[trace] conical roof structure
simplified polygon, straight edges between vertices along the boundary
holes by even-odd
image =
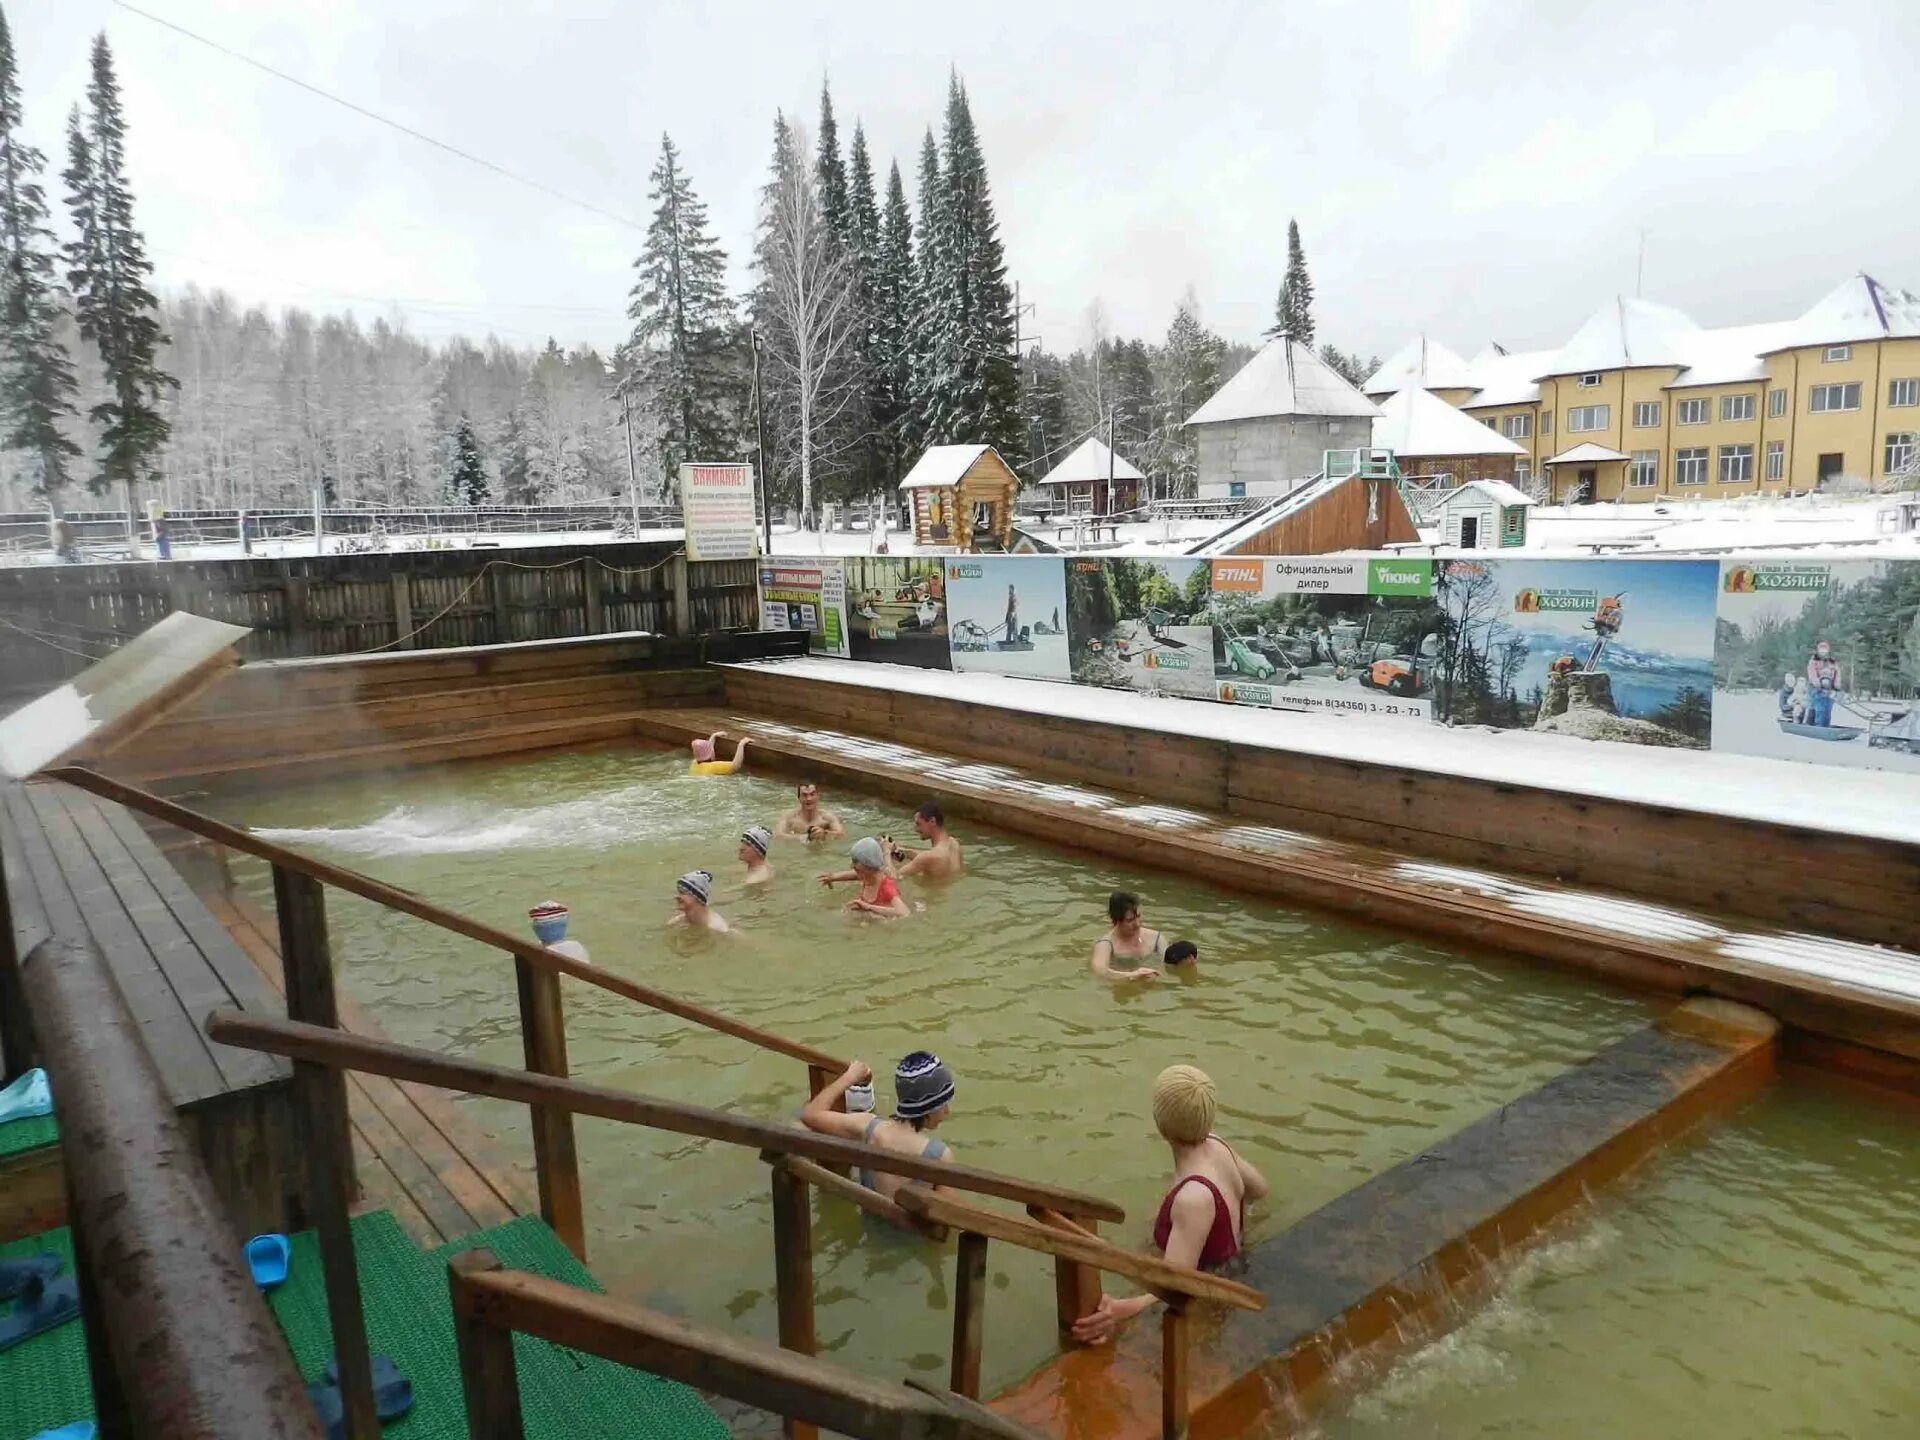
[[[1185,422],[1190,425],[1284,416],[1346,417],[1374,418],[1379,408],[1310,349],[1283,335],[1271,340]]]

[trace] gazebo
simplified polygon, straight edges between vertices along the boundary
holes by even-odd
[[[927,449],[899,485],[910,505],[916,546],[967,550],[1005,550],[1011,545],[1013,502],[1021,482],[990,444],[933,446]]]
[[[1138,506],[1141,488],[1146,478],[1140,470],[1096,437],[1089,436],[1036,484],[1060,510],[1071,516],[1105,516],[1133,510]]]

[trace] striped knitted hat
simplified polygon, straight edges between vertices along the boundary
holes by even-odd
[[[713,877],[712,873],[704,870],[696,870],[680,876],[676,884],[676,893],[685,893],[703,905],[708,903]]]
[[[932,1052],[916,1051],[903,1058],[896,1067],[895,1076],[898,1116],[907,1119],[924,1118],[949,1105],[955,1094],[956,1086],[952,1071]]]
[[[771,833],[765,826],[753,825],[742,831],[741,841],[751,846],[763,857],[768,854],[771,842]]]

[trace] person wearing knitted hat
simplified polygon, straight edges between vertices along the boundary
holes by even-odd
[[[741,833],[738,856],[747,868],[741,883],[749,888],[764,884],[774,879],[774,871],[767,858],[772,840],[771,833],[766,827],[756,824],[748,827]]]
[[[715,731],[703,739],[697,738],[690,741],[691,757],[688,770],[689,775],[728,775],[738,772],[744,764],[749,738],[743,737],[737,741],[732,759],[722,761],[717,758],[716,742],[725,736],[725,731]]]
[[[864,1062],[856,1061],[805,1105],[800,1116],[806,1127],[819,1133],[860,1140],[885,1149],[930,1160],[953,1161],[953,1150],[930,1132],[947,1118],[956,1089],[953,1073],[934,1053],[917,1050],[901,1060],[895,1070],[896,1104],[893,1117],[852,1113],[836,1108],[844,1094],[871,1083],[873,1072]],[[890,1199],[906,1184],[922,1183],[862,1167],[858,1177],[861,1184]]]
[[[1164,1069],[1153,1083],[1152,1104],[1155,1126],[1172,1151],[1174,1179],[1159,1208],[1151,1236],[1169,1263],[1195,1269],[1213,1270],[1238,1254],[1244,1242],[1245,1207],[1267,1195],[1266,1179],[1213,1132],[1217,1101],[1213,1081],[1197,1067],[1180,1063]],[[1118,1299],[1104,1295],[1097,1309],[1073,1322],[1072,1335],[1084,1345],[1109,1341],[1123,1323],[1157,1303],[1152,1295]]]
[[[565,938],[570,912],[568,907],[556,901],[549,900],[541,902],[529,910],[529,918],[538,941],[548,950],[587,963],[591,963],[588,951],[580,942]]]
[[[851,871],[826,872],[817,877],[818,882],[829,887],[838,881],[856,880],[861,890],[847,905],[847,910],[887,918],[903,918],[911,915],[911,909],[900,893],[893,877],[887,871],[887,856],[881,842],[873,837],[863,837],[851,846]]]
[[[668,921],[669,927],[678,926],[717,933],[727,933],[731,928],[723,917],[709,906],[714,876],[708,870],[695,870],[683,875],[676,881],[675,892],[676,914]]]

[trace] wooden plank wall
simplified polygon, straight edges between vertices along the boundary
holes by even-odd
[[[880,738],[900,737],[967,758],[1016,764],[1061,781],[1083,780],[1164,801],[1439,859],[1621,891],[1868,943],[1920,948],[1920,846],[1568,794],[1550,790],[1046,716],[750,670],[728,670],[725,689],[730,708],[799,723],[813,722]]]
[[[674,543],[652,542],[367,554],[296,558],[0,567],[0,695],[30,695],[49,688],[177,609],[249,627],[253,633],[240,647],[247,660],[351,654],[387,647],[419,650],[643,630],[659,634],[714,633],[757,625],[754,561],[685,563]]]
[[[1390,544],[1419,542],[1420,536],[1395,486],[1354,477],[1235,547],[1234,555],[1314,555],[1349,550],[1380,550]],[[1378,486],[1379,501],[1374,519],[1368,519],[1368,485]]]

